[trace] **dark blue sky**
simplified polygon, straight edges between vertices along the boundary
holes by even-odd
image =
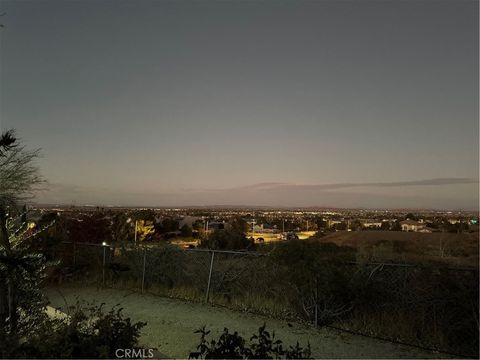
[[[38,201],[124,205],[192,205],[219,204],[260,205],[478,208],[478,1],[136,1],[5,1],[0,2],[0,11],[6,11],[1,32],[1,129],[14,127],[29,147],[41,147],[44,155],[39,164],[51,190],[40,195]],[[349,187],[322,186],[350,183]],[[262,183],[277,183],[266,188]]]

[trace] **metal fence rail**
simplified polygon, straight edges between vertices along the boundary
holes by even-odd
[[[170,297],[227,306],[233,309],[245,310],[287,319],[303,319],[315,325],[328,326],[341,330],[424,348],[450,353],[459,356],[478,356],[478,268],[439,266],[433,267],[414,264],[345,261],[332,263],[328,261],[309,278],[300,277],[298,281],[292,281],[292,275],[298,270],[294,268],[285,269],[270,259],[269,254],[255,252],[201,249],[181,249],[169,246],[121,248],[109,245],[64,242],[52,257],[62,259],[63,279],[100,284],[107,287],[129,288],[143,293],[147,292]]]

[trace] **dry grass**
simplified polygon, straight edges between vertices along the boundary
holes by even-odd
[[[397,251],[400,259],[406,262],[422,263],[427,261],[443,263],[453,266],[479,266],[479,233],[463,233],[459,234],[449,233],[421,233],[394,231],[358,231],[352,232],[342,231],[338,231],[321,238],[320,242],[330,242],[342,246],[348,246],[356,248],[371,249],[382,242],[395,242],[397,246],[401,247],[401,251]]]
[[[109,289],[97,289],[93,287],[68,287],[54,288],[46,288],[46,294],[55,308],[65,308],[65,303],[74,304],[78,299],[97,304],[104,303],[107,309],[120,303],[125,314],[134,321],[146,321],[147,325],[142,331],[140,342],[142,346],[155,348],[172,358],[185,359],[191,351],[195,350],[199,342],[199,335],[193,332],[205,325],[212,331],[210,338],[217,338],[226,326],[232,331],[237,331],[247,339],[264,323],[268,324],[266,330],[275,331],[276,337],[283,340],[286,345],[293,345],[298,341],[303,345],[310,342],[313,358],[362,358],[366,359],[383,358],[417,358],[421,359],[430,358],[449,357],[444,354],[440,354],[372,339],[334,331],[330,329],[315,329],[298,322],[288,322],[242,312],[234,311],[225,308],[184,301],[173,300],[147,294],[142,295],[128,291]]]
[[[470,352],[471,344],[463,345],[462,338],[473,340],[471,321],[471,314],[478,311],[478,294],[471,293],[478,281],[478,273],[417,268],[391,267],[379,269],[375,266],[355,266],[335,263],[328,266],[326,262],[316,274],[321,274],[320,291],[336,297],[336,301],[341,305],[343,301],[355,301],[354,311],[338,319],[336,324],[384,337],[420,344],[427,346],[431,344],[443,349],[460,349],[462,354]],[[234,256],[230,254],[216,254],[210,290],[210,302],[236,310],[252,312],[273,318],[313,320],[311,316],[302,312],[302,301],[309,298],[311,292],[309,286],[310,273],[299,274],[298,270],[305,270],[301,262],[313,249],[325,246],[315,241],[299,241],[274,244],[276,249],[287,246],[285,258],[289,259],[304,247],[302,254],[287,270],[276,257],[262,257]],[[406,262],[418,262],[424,264],[442,261],[449,265],[478,265],[471,263],[473,256],[478,256],[478,238],[473,234],[428,234],[373,231],[356,232],[336,232],[322,238],[318,242],[332,243],[357,248],[359,253],[390,256],[400,256]],[[147,293],[172,298],[203,302],[208,279],[210,255],[206,253],[184,252],[172,247],[152,250],[147,258],[145,289]],[[141,288],[143,252],[131,252],[115,261],[128,263],[131,270],[115,278],[107,273],[107,286],[139,292]],[[441,257],[438,253],[440,240],[444,243],[447,256]],[[431,316],[432,304],[445,310]],[[329,256],[335,256],[336,247],[326,246]],[[450,325],[455,321],[454,331],[460,335],[451,338]],[[472,300],[472,312],[461,305]],[[86,284],[94,278],[83,272]],[[293,271],[299,278],[288,278]],[[302,286],[307,288],[305,293],[301,292]]]

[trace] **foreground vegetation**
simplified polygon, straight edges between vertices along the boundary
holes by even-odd
[[[147,348],[157,348],[156,357],[160,359],[164,355],[173,358],[186,359],[191,352],[198,352],[200,334],[194,332],[204,326],[211,332],[206,338],[209,343],[212,339],[217,341],[227,327],[232,335],[235,331],[244,338],[247,345],[252,334],[258,334],[258,327],[266,322],[268,332],[275,331],[275,339],[282,339],[285,350],[298,342],[304,348],[310,343],[312,358],[346,358],[350,359],[359,358],[369,359],[386,358],[399,359],[451,358],[451,355],[426,350],[379,340],[374,338],[356,335],[325,327],[316,328],[301,321],[278,319],[254,313],[234,310],[224,306],[169,298],[151,293],[143,293],[129,289],[102,288],[95,285],[87,286],[80,284],[63,284],[59,286],[51,285],[44,289],[45,293],[51,301],[51,306],[61,310],[67,309],[69,304],[75,304],[78,299],[91,303],[104,303],[107,309],[117,304],[121,304],[124,313],[134,321],[148,320],[147,325],[142,329],[140,343]]]
[[[372,231],[318,233],[309,240],[292,240],[284,242],[257,244],[247,237],[248,225],[242,218],[233,218],[225,229],[214,231],[199,240],[199,249],[184,251],[165,242],[143,243],[141,247],[135,247],[125,236],[121,241],[105,246],[82,245],[82,242],[64,243],[65,237],[46,237],[42,251],[52,260],[61,260],[62,266],[52,269],[51,281],[58,283],[69,281],[140,290],[164,296],[197,301],[208,301],[237,310],[248,311],[285,319],[299,319],[321,326],[331,326],[359,333],[468,356],[478,356],[478,266],[470,267],[478,251],[478,240],[474,234],[439,233],[421,234],[400,232]],[[216,252],[214,258],[210,249],[223,250],[227,253]],[[228,251],[242,249],[237,255]]]
[[[375,261],[382,252],[378,249],[373,253],[377,258],[369,257],[357,249],[316,240],[304,241],[299,240],[280,243],[254,255],[244,254],[215,253],[208,301],[242,311],[249,311],[284,319],[301,319],[322,326],[331,326],[458,354],[474,356],[478,355],[478,273],[475,269],[458,271],[436,264],[421,266],[389,266]],[[204,302],[212,254],[204,251],[183,251],[176,247],[166,246],[145,249],[138,248],[107,250],[106,259],[105,286],[141,290],[143,280],[144,290],[158,295]],[[65,244],[64,263],[69,272],[52,274],[52,282],[71,281],[79,283],[102,283],[102,247],[85,246],[78,250],[75,267],[71,262],[70,244]],[[145,258],[145,276],[142,275]]]
[[[34,358],[57,359],[76,359],[99,358],[109,359],[116,358],[116,349],[123,349],[142,350],[138,343],[141,328],[146,324],[141,322],[134,323],[127,317],[123,316],[121,309],[103,310],[101,305],[87,306],[78,304],[69,309],[66,317],[46,317],[41,321],[36,323],[35,331],[29,331],[21,337],[10,336],[0,341],[0,353],[2,358]]]
[[[223,333],[217,340],[206,341],[210,332],[203,327],[195,332],[201,334],[200,343],[197,347],[197,351],[190,353],[189,358],[216,359],[306,359],[310,358],[311,354],[310,345],[303,349],[297,341],[296,346],[285,346],[281,340],[275,338],[275,332],[271,335],[266,329],[265,324],[258,329],[258,333],[251,336],[249,345],[236,331],[232,334],[226,327]]]
[[[47,279],[55,278],[55,270],[65,273],[65,259],[45,250],[58,248],[58,238],[50,238],[48,229],[55,228],[57,218],[55,214],[49,214],[41,220],[36,228],[30,227],[27,220],[28,213],[26,206],[20,207],[18,202],[26,200],[43,181],[33,162],[38,155],[38,151],[29,151],[20,145],[13,131],[7,131],[0,136],[0,358],[114,358],[118,349],[133,351],[141,350],[138,343],[141,328],[146,324],[142,322],[133,322],[127,317],[123,317],[121,309],[104,312],[102,305],[83,308],[78,305],[70,308],[66,316],[52,317],[47,311],[47,301],[41,289]],[[232,351],[242,350],[237,354],[249,357],[273,354],[276,356],[292,354],[300,358],[308,356],[309,352],[298,347],[283,351],[278,340],[271,349],[265,346],[270,340],[269,334],[263,329],[259,334],[257,346],[236,348]],[[210,346],[205,343],[201,346],[199,355],[209,359],[219,348],[213,341]],[[95,255],[85,263],[86,275],[95,270]],[[151,231],[150,225],[140,224],[143,233]],[[102,236],[102,231],[95,231],[89,235]],[[130,269],[128,264],[124,264],[116,269]],[[105,276],[105,260],[101,272]],[[232,339],[227,333],[222,339]],[[115,269],[113,261],[109,269]],[[103,251],[104,261],[106,253],[104,246]],[[234,338],[240,341],[240,336]]]
[[[44,227],[33,232],[28,228],[26,207],[19,207],[18,203],[27,198],[42,180],[33,162],[38,155],[38,151],[29,151],[20,145],[13,131],[7,131],[0,136],[0,358],[113,358],[116,348],[134,348],[138,346],[137,342],[142,323],[131,323],[129,318],[124,318],[119,310],[104,313],[100,307],[92,307],[86,310],[79,307],[73,308],[68,317],[52,318],[46,312],[47,300],[41,291],[46,275],[46,268],[56,265],[48,260],[35,246],[36,236],[49,228],[54,221]]]

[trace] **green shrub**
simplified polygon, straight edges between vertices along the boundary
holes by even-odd
[[[226,327],[223,333],[218,340],[207,341],[206,337],[210,332],[204,327],[194,332],[201,334],[200,343],[197,347],[198,351],[190,353],[189,358],[214,359],[288,359],[309,359],[311,355],[310,344],[305,348],[300,347],[299,342],[294,346],[288,346],[288,348],[284,348],[282,340],[275,339],[275,333],[271,334],[265,330],[266,326],[265,324],[259,328],[258,333],[253,335],[250,339],[250,344],[246,343],[245,339],[235,331],[232,335]]]
[[[78,304],[70,309],[69,316],[64,318],[46,319],[43,323],[38,325],[36,331],[23,337],[11,336],[0,342],[0,350],[1,358],[54,358],[58,359],[73,358],[115,358],[115,350],[120,349],[139,349],[138,342],[141,328],[147,324],[142,322],[132,323],[131,319],[122,315],[122,309],[113,309],[107,312],[103,311],[102,306],[96,306],[85,309]]]

